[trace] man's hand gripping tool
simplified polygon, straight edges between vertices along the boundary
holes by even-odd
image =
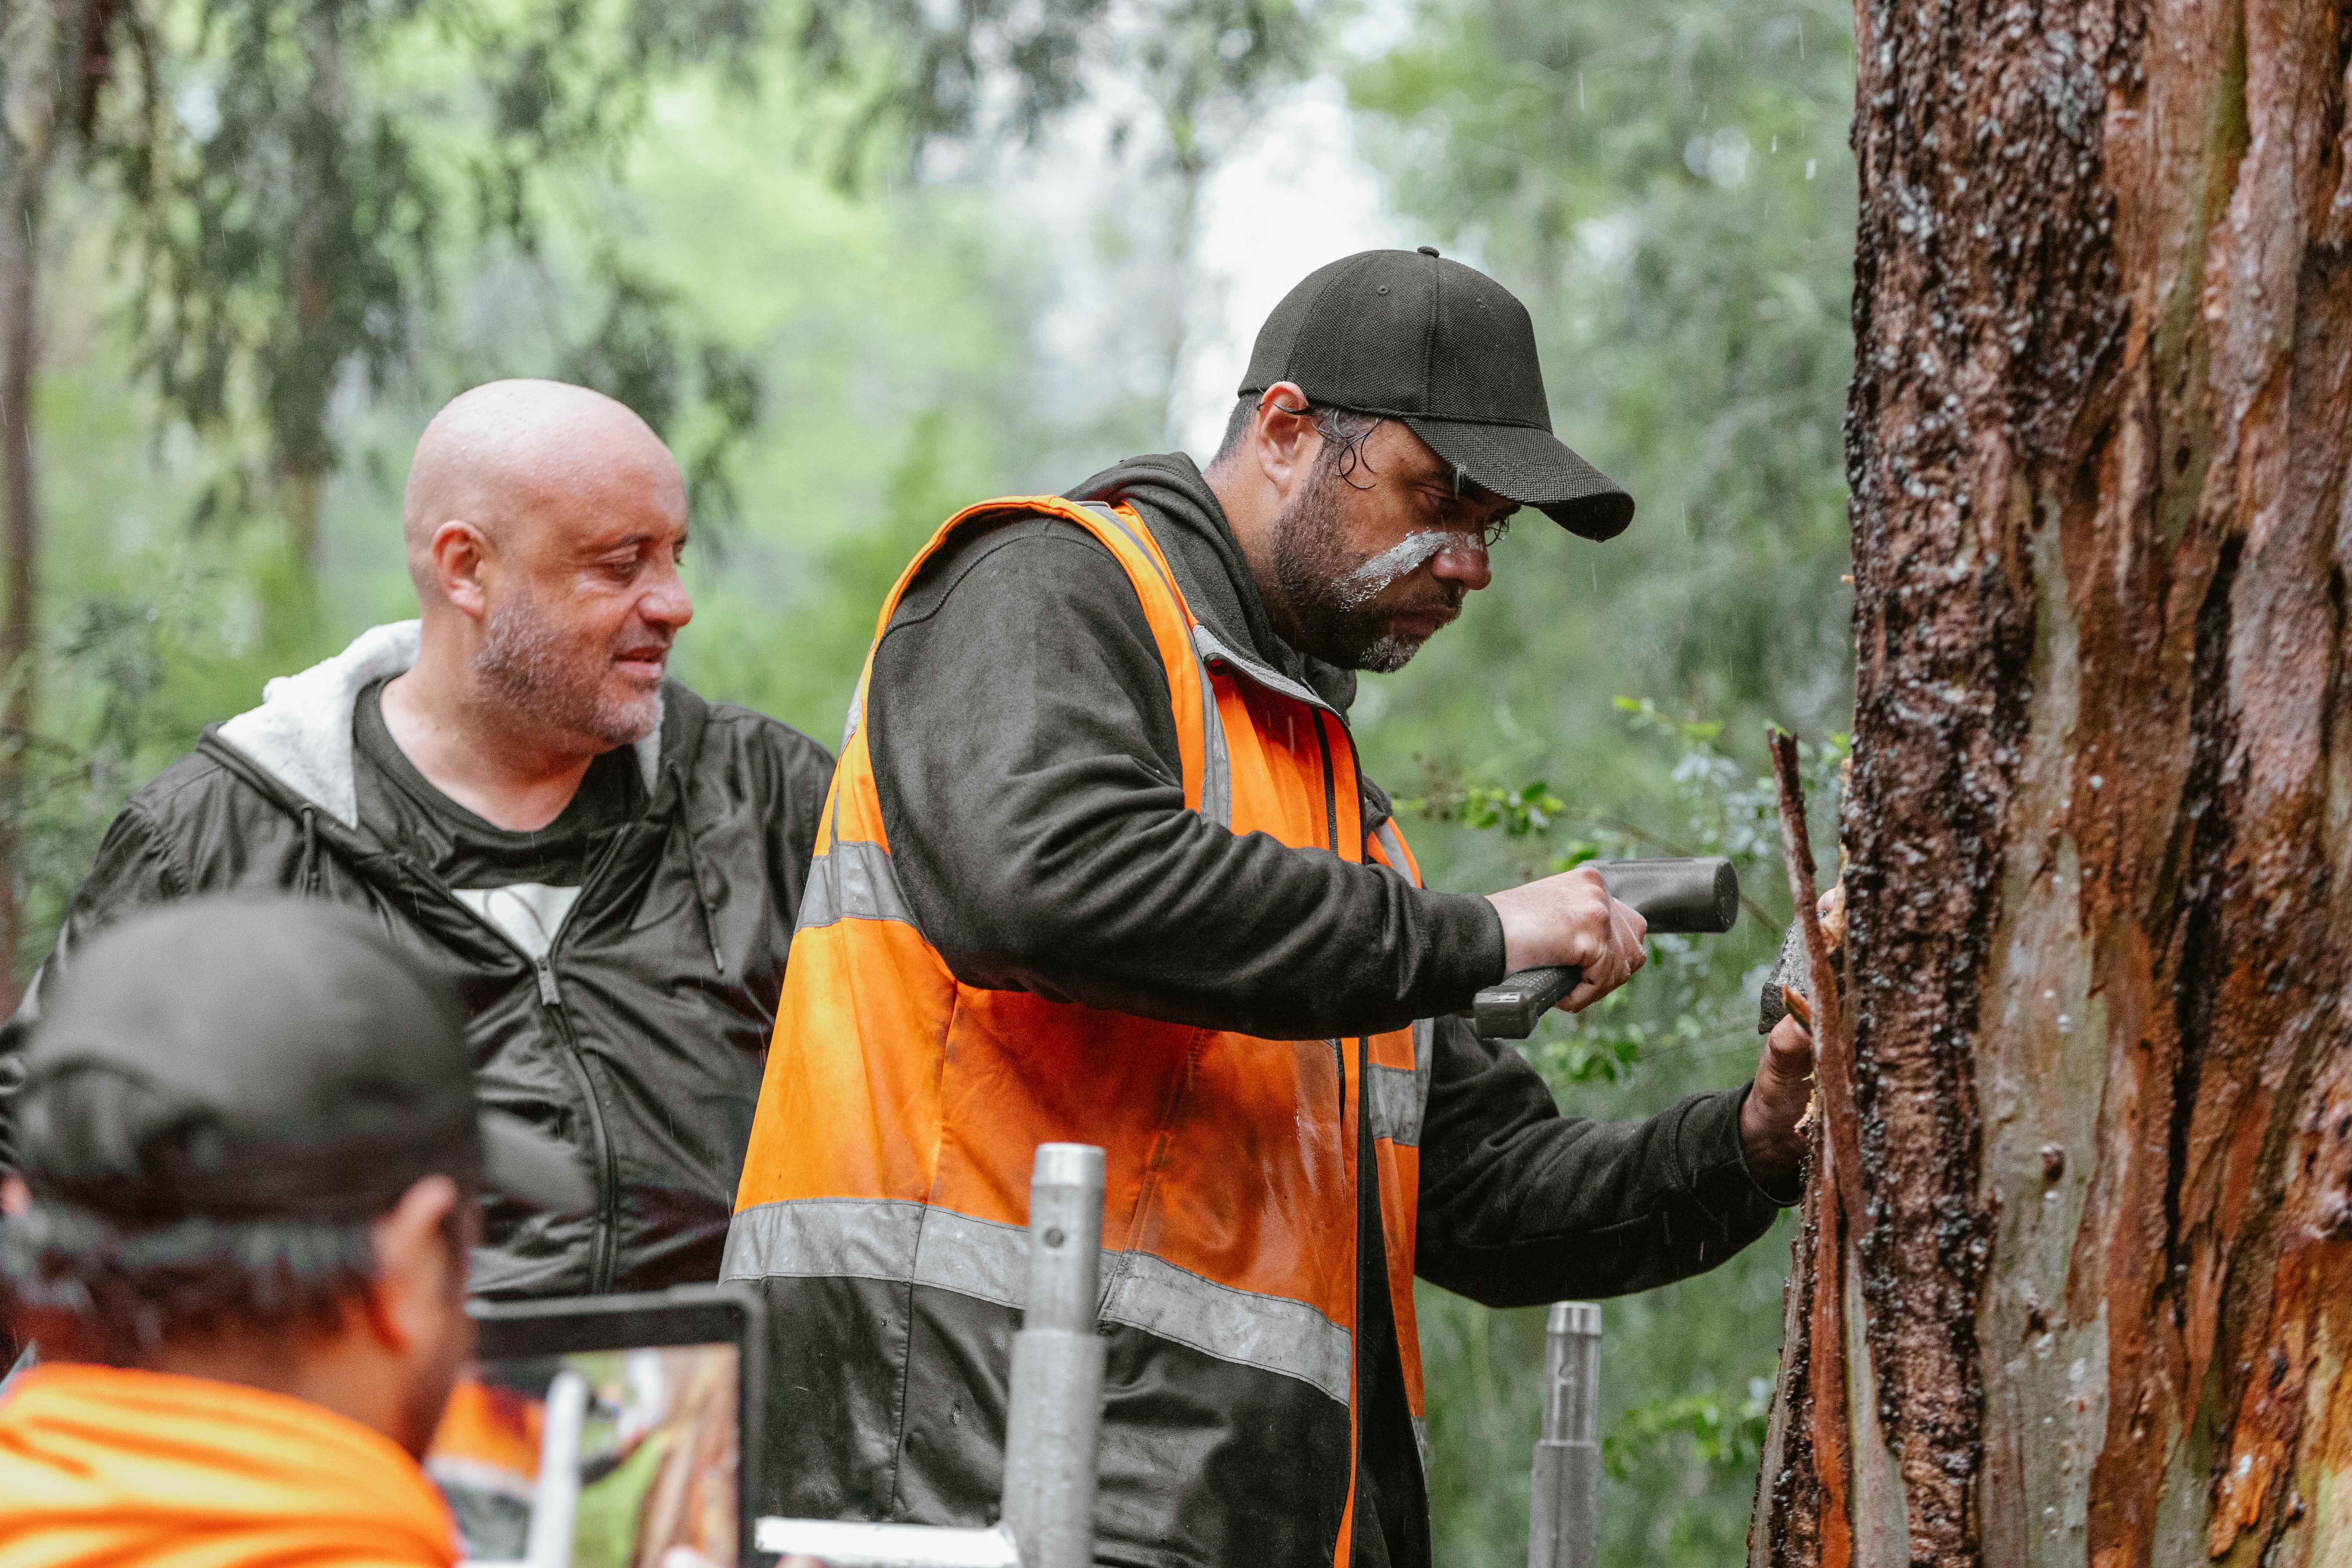
[[[1717,857],[1592,862],[1611,896],[1643,915],[1651,934],[1715,934],[1731,930],[1738,917],[1739,894],[1737,872],[1728,859]],[[1577,985],[1581,973],[1574,965],[1532,968],[1513,973],[1497,984],[1477,992],[1468,1014],[1479,1037],[1518,1040],[1529,1037],[1539,1019]]]

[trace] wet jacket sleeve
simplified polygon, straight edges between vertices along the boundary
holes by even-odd
[[[941,557],[904,598],[877,652],[865,721],[893,864],[920,927],[960,980],[1193,1025],[1294,1039],[1374,1033],[1456,1007],[1504,973],[1500,921],[1483,897],[1424,891],[1389,871],[1214,826],[1187,808],[1166,676],[1130,582],[1110,553],[1072,524],[1027,519],[976,537]]]
[[[1540,1075],[1509,1045],[1480,1039],[1462,1019],[1440,1018],[1423,1126],[1416,1271],[1424,1279],[1489,1306],[1507,1307],[1632,1293],[1717,1268],[1769,1227],[1779,1208],[1797,1201],[1797,1183],[1776,1194],[1759,1186],[1747,1169],[1738,1127],[1747,1088],[1696,1094],[1643,1121],[1617,1122],[1563,1116]]]
[[[0,1027],[0,1172],[16,1169],[13,1102],[24,1075],[24,1049],[39,1015],[44,989],[68,967],[78,947],[131,910],[185,896],[188,881],[172,856],[164,837],[136,799],[119,813],[103,837],[92,869],[73,895],[51,954],[34,973],[15,1013]]]

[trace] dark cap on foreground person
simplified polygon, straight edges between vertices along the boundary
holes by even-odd
[[[1606,540],[1623,531],[1635,511],[1632,496],[1553,435],[1531,320],[1522,303],[1497,281],[1425,246],[1417,251],[1371,250],[1347,257],[1311,272],[1283,299],[1260,329],[1239,395],[1253,396],[1281,382],[1296,383],[1313,403],[1398,419],[1474,482],[1508,500],[1537,508],[1560,525],[1589,539]]]
[[[445,1173],[467,1190],[496,1189],[538,1209],[578,1213],[593,1205],[591,1188],[570,1152],[514,1120],[478,1109],[461,1008],[449,984],[404,956],[358,914],[317,901],[215,897],[190,900],[131,918],[91,941],[58,990],[30,1045],[18,1109],[18,1173],[35,1203],[140,1233],[192,1220],[361,1222],[385,1210],[423,1176]]]

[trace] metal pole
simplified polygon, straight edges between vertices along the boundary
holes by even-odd
[[[576,1515],[581,1486],[580,1454],[591,1389],[581,1373],[566,1368],[552,1378],[545,1401],[540,1467],[523,1560],[528,1568],[569,1568],[572,1554]]]
[[[1106,1347],[1096,1331],[1105,1169],[1103,1150],[1087,1144],[1047,1143],[1036,1149],[1030,1201],[1030,1279],[1024,1323],[1013,1342],[1002,1520],[1018,1545],[1024,1568],[1088,1568],[1092,1562],[1092,1529]]]
[[[1529,1568],[1597,1568],[1601,1458],[1598,1436],[1598,1375],[1602,1312],[1597,1303],[1560,1302],[1551,1306],[1548,1319],[1541,1433],[1534,1451],[1530,1510]]]

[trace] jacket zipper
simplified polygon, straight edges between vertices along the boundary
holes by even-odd
[[[533,956],[503,931],[476,913],[435,878],[419,870],[417,875],[442,892],[455,907],[523,958],[532,969],[540,1005],[551,1016],[562,1047],[562,1057],[574,1081],[587,1114],[595,1164],[598,1204],[596,1228],[591,1250],[589,1294],[608,1292],[616,1271],[618,1169],[603,1107],[554,973],[553,960],[577,910],[618,851],[623,833],[615,833],[600,858],[583,879],[579,895],[543,953]]]
[[[603,854],[583,880],[579,895],[551,939],[547,952],[531,959],[541,1005],[553,1018],[588,1114],[592,1142],[597,1162],[598,1220],[591,1258],[590,1294],[601,1294],[610,1290],[616,1269],[618,1179],[616,1163],[603,1107],[556,978],[552,962],[580,907],[617,853],[626,828],[614,834]]]
[[[541,1004],[552,1019],[562,1044],[565,1061],[574,1079],[587,1112],[597,1164],[598,1211],[596,1230],[592,1247],[589,1294],[600,1294],[610,1289],[614,1268],[617,1221],[617,1176],[615,1160],[600,1100],[572,1026],[553,971],[551,946],[549,953],[532,958]]]

